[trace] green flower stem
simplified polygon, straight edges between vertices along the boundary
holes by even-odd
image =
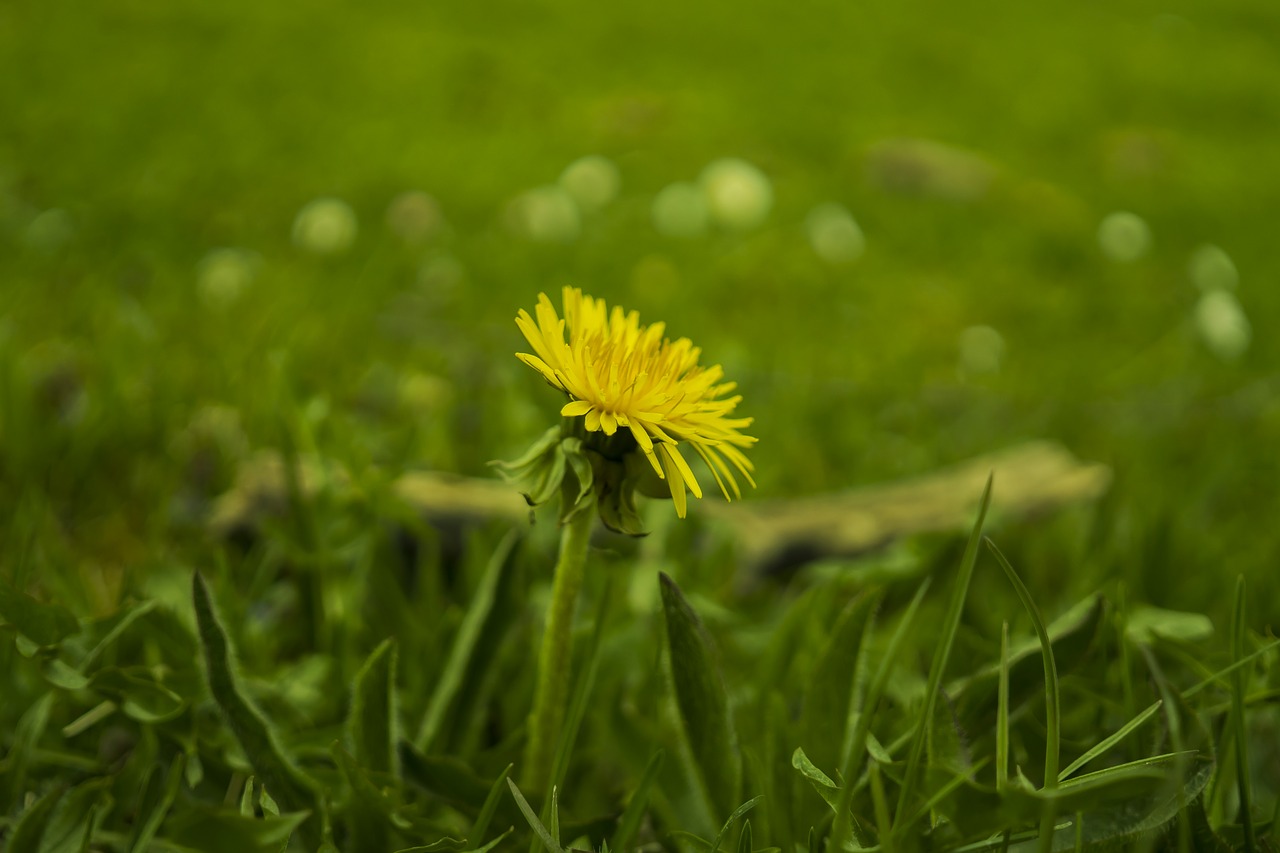
[[[559,556],[555,569],[551,601],[539,656],[534,705],[531,715],[523,776],[526,788],[542,791],[549,779],[560,730],[563,723],[569,688],[572,653],[571,642],[573,614],[583,579],[589,540],[596,514],[593,504],[581,507],[563,528]]]

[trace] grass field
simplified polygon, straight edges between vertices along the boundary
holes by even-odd
[[[1279,208],[1280,10],[1259,0],[1157,4],[650,4],[630,10],[570,4],[12,2],[0,7],[0,845],[7,850],[470,850],[560,846],[686,850],[987,849],[1272,849],[1280,789],[1277,657],[1280,394],[1274,213]],[[426,469],[486,478],[556,424],[564,398],[512,356],[527,347],[512,318],[571,284],[693,340],[740,385],[758,486],[747,500],[781,500],[901,480],[1032,439],[1051,439],[1114,473],[1106,496],[1039,518],[989,517],[984,527],[1010,565],[965,530],[907,538],[869,556],[831,559],[750,584],[739,543],[711,518],[712,480],[681,522],[666,500],[642,503],[645,539],[596,532],[575,625],[569,720],[559,771],[530,778],[524,757],[558,537],[553,509],[514,540],[501,520],[456,530],[425,525],[392,488],[401,473]],[[218,497],[270,451],[284,462],[282,509],[229,541],[208,528]],[[554,838],[540,838],[505,782],[508,772]],[[1126,735],[1056,785],[1053,776],[1118,731]],[[717,203],[707,165],[729,158],[726,196]]]

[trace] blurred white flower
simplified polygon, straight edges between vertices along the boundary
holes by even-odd
[[[699,182],[706,194],[708,207],[712,218],[720,225],[735,230],[748,230],[759,226],[765,221],[773,205],[773,191],[770,181],[761,170],[746,161],[736,158],[725,158],[713,162],[704,169],[699,178]]]
[[[576,239],[580,231],[580,211],[574,199],[563,187],[556,185],[548,185],[525,192],[512,202],[508,211],[510,221],[515,230],[534,241],[567,243]]]
[[[424,242],[440,231],[444,224],[444,217],[436,200],[429,194],[415,189],[398,194],[391,202],[386,212],[386,222],[391,231],[407,243],[416,244]]]
[[[1216,356],[1225,361],[1235,360],[1247,350],[1251,340],[1251,327],[1243,308],[1233,294],[1225,290],[1212,290],[1202,295],[1196,305],[1194,318],[1197,331],[1206,345]]]
[[[654,198],[651,209],[651,215],[655,228],[660,232],[669,236],[690,238],[706,234],[710,216],[706,195],[698,186],[685,182],[676,182],[662,189]]]
[[[807,216],[805,226],[809,241],[816,254],[825,261],[832,264],[850,263],[860,257],[865,249],[865,238],[863,232],[848,210],[839,204],[827,203],[815,207]]]
[[[235,302],[254,279],[259,261],[255,254],[244,250],[232,248],[221,248],[208,252],[198,263],[196,269],[196,286],[199,297],[209,307],[225,307]]]
[[[1137,260],[1147,253],[1151,244],[1151,234],[1149,226],[1142,218],[1132,212],[1118,211],[1107,215],[1100,223],[1097,238],[1102,251],[1112,260],[1126,262]]]
[[[960,366],[963,372],[972,374],[993,373],[999,370],[1005,349],[1005,341],[998,331],[987,325],[976,325],[964,329],[960,334],[959,343]]]
[[[418,282],[421,287],[437,295],[450,293],[461,283],[465,275],[465,270],[460,261],[450,254],[432,255],[424,260],[418,271]]]
[[[1238,284],[1238,274],[1236,266],[1229,255],[1217,245],[1207,244],[1199,247],[1193,252],[1188,265],[1188,273],[1194,285],[1201,291],[1205,293],[1215,290],[1234,290]]]
[[[558,183],[573,199],[583,212],[590,213],[599,210],[615,199],[620,189],[621,181],[619,170],[613,162],[601,155],[587,155],[569,164],[560,176]]]
[[[398,389],[399,402],[407,410],[417,415],[428,415],[437,414],[451,404],[454,396],[453,386],[445,379],[436,375],[417,372],[410,372],[402,377]]]
[[[337,254],[346,251],[354,242],[358,227],[355,213],[347,203],[337,198],[323,197],[309,202],[298,212],[293,223],[292,236],[294,243],[302,249],[318,254]]]

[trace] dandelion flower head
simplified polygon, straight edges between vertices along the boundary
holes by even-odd
[[[700,499],[703,493],[681,449],[690,447],[706,464],[726,498],[742,497],[734,470],[753,486],[752,465],[743,452],[757,440],[741,432],[754,419],[731,417],[742,397],[730,395],[737,383],[724,382],[720,365],[704,368],[697,363],[701,352],[687,337],[672,341],[664,337],[665,324],[640,325],[638,312],[607,308],[605,301],[581,294],[581,289],[566,287],[563,293],[563,319],[545,294],[541,294],[533,316],[521,309],[515,321],[535,353],[517,353],[518,358],[539,372],[550,384],[566,393],[569,399],[560,412],[563,417],[581,417],[589,437],[596,433],[608,439],[631,437],[658,476],[666,481],[679,517],[686,515],[686,488]]]

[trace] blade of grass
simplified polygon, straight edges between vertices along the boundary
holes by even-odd
[[[414,744],[419,751],[427,752],[442,726],[446,712],[462,685],[465,673],[488,616],[493,606],[501,577],[509,565],[512,552],[519,537],[519,532],[513,530],[504,537],[493,554],[478,588],[458,630],[443,671],[437,683],[420,724]]]
[[[664,753],[660,748],[651,757],[617,825],[610,846],[614,851],[626,851],[638,831],[647,806],[650,792],[664,761]]]
[[[55,809],[62,799],[67,790],[65,786],[60,785],[44,795],[22,813],[8,839],[7,850],[11,853],[38,853],[45,832],[54,814]]]
[[[895,847],[892,831],[892,825],[878,762],[873,759],[868,767],[874,814],[876,819],[878,836],[881,842],[881,849],[888,853],[892,853]]]
[[[310,811],[312,816],[324,822],[323,805],[314,783],[292,761],[281,748],[276,731],[258,709],[251,704],[242,691],[229,638],[215,610],[210,592],[202,576],[197,571],[193,576],[193,599],[201,648],[205,663],[207,682],[211,694],[257,774],[279,802],[290,812]],[[307,820],[300,828],[309,847],[318,846],[321,836],[313,820]]]
[[[925,706],[921,709],[906,764],[894,817],[895,826],[902,820],[914,795],[922,757],[929,739],[931,723],[934,717],[934,707],[959,625],[977,557],[983,526],[990,502],[994,474],[988,478],[981,500],[977,518],[966,546],[947,612],[939,633],[937,648],[931,663],[925,695]]]
[[[1031,618],[1041,645],[1045,681],[1046,723],[1047,730],[1044,778],[1043,787],[1050,791],[1057,786],[1060,749],[1060,695],[1057,672],[1051,642],[1044,621],[1027,588],[1009,562],[988,537],[985,542],[1015,589],[1021,602]]]
[[[558,797],[558,788],[554,786],[551,789],[551,794],[548,801],[548,807],[549,819],[547,822],[548,829],[553,838],[560,839],[560,827]]]
[[[1058,776],[1059,783],[1065,781],[1077,770],[1086,764],[1109,750],[1154,716],[1161,706],[1161,701],[1157,700],[1115,732],[1084,753],[1060,772]]]
[[[585,653],[586,669],[579,678],[562,731],[555,758],[550,786],[555,789],[563,784],[579,729],[584,718],[599,669],[599,651],[604,628],[607,623],[612,589],[612,576],[606,580],[601,593],[592,634]]]
[[[1090,761],[1100,756],[1113,747],[1134,730],[1152,718],[1161,707],[1162,701],[1158,700],[1135,716],[1119,730],[1089,750],[1060,773],[1059,780],[1064,780]],[[1240,659],[1182,692],[1184,699],[1189,699],[1203,690],[1251,663],[1280,646],[1280,640],[1276,640]]]
[[[352,700],[347,722],[347,733],[356,762],[365,769],[399,775],[399,756],[395,745],[399,742],[398,724],[399,716],[396,691],[397,647],[393,639],[387,638],[372,652],[356,674],[352,691]]]
[[[1162,707],[1169,733],[1170,742],[1175,752],[1181,754],[1186,753],[1182,731],[1182,722],[1179,712],[1179,707],[1172,690],[1150,647],[1143,644],[1140,648],[1147,663],[1162,699]],[[1178,819],[1178,853],[1190,853],[1190,826],[1186,814],[1181,781],[1185,774],[1185,760],[1179,760],[1176,771],[1170,778],[1170,784],[1176,788],[1175,792],[1179,800],[1176,814]],[[1140,842],[1140,850],[1149,850],[1154,844],[1153,840],[1142,838]]]
[[[472,826],[468,839],[474,843],[481,843],[497,810],[500,797],[513,765],[508,764],[499,775],[490,790]]]
[[[763,796],[757,796],[737,807],[722,827],[712,845],[711,853],[718,853],[722,845],[729,835],[734,824],[763,800]]]
[[[700,786],[712,815],[730,812],[738,801],[741,782],[741,762],[736,733],[722,675],[714,654],[710,637],[698,616],[670,577],[660,572],[660,588],[666,624],[667,646],[676,701]]]
[[[828,850],[836,853],[843,850],[845,842],[852,832],[851,815],[850,810],[855,787],[854,780],[859,778],[871,721],[888,682],[894,664],[897,660],[901,646],[913,626],[916,614],[931,583],[931,578],[925,578],[907,608],[880,660],[879,665],[865,697],[864,704],[858,715],[848,749],[843,757],[841,768],[843,782],[834,808],[835,812]],[[869,644],[864,638],[861,648],[866,649]],[[865,665],[865,656],[859,662],[859,668]],[[868,623],[867,631],[873,627]]]
[[[996,791],[1003,793],[1008,783],[1009,751],[1009,650],[1008,621],[1003,621],[1002,626],[1000,672],[998,694],[996,737]]]
[[[1231,684],[1231,714],[1235,736],[1236,768],[1240,817],[1244,833],[1245,853],[1253,853],[1258,848],[1251,813],[1252,803],[1247,736],[1245,720],[1246,671],[1241,668],[1233,672]],[[1237,579],[1235,600],[1232,617],[1232,659],[1238,663],[1244,656],[1246,637],[1246,620],[1245,579],[1241,574]]]
[[[525,817],[533,831],[550,853],[564,853],[557,839],[553,836],[539,819],[537,815],[518,788],[513,780],[508,777],[506,781],[518,807]]]

